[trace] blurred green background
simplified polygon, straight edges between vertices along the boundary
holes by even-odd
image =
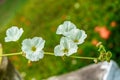
[[[24,29],[24,33],[22,37],[19,41],[21,43],[23,39],[27,38],[31,38],[35,36],[39,36],[45,38],[46,42],[44,50],[45,51],[53,52],[54,46],[55,46],[60,43],[59,42],[60,36],[55,34],[58,26],[65,21],[68,20],[72,21],[79,29],[81,29],[85,30],[88,36],[84,43],[79,46],[78,54],[74,54],[80,56],[86,56],[97,57],[98,55],[97,49],[96,49],[95,45],[100,41],[104,44],[107,50],[112,50],[110,51],[114,54],[113,55],[112,59],[115,60],[120,66],[120,13],[120,0],[57,0],[59,1],[53,0],[0,0],[0,43],[2,43],[4,51],[4,53],[8,53],[20,51],[20,47],[15,43],[10,42],[6,43],[4,42],[5,32],[9,27],[14,26],[22,27]],[[59,75],[65,73],[78,69],[89,64],[94,63],[92,62],[94,61],[69,58],[64,58],[45,55],[44,59],[41,60],[37,62],[33,62],[29,64],[28,63],[27,59],[26,59],[22,56],[13,56],[9,57],[9,58],[22,75],[23,76],[25,80],[40,80],[45,79],[51,76]]]

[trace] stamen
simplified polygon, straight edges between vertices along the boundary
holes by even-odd
[[[78,40],[74,40],[75,44],[76,43],[80,42]]]
[[[31,49],[32,51],[36,51],[36,47],[34,45]]]
[[[65,48],[63,51],[65,53],[69,52],[67,51],[69,50]]]

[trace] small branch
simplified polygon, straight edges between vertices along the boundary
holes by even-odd
[[[93,60],[98,58],[90,57],[85,57],[73,56],[69,56],[73,58],[84,59],[92,59]]]
[[[90,57],[85,57],[73,56],[68,56],[72,58],[85,59],[90,59],[93,60],[98,58]],[[45,52],[45,54],[52,55],[54,55],[54,53],[49,52]]]
[[[0,55],[0,57],[5,56],[11,56],[20,55],[24,54],[21,52],[17,52],[19,53],[14,53],[4,54]],[[93,60],[98,58],[90,57],[86,57],[74,56],[68,56],[72,58],[85,59],[90,59]],[[54,55],[54,53],[50,52],[45,52],[44,54],[50,55]]]
[[[19,55],[22,55],[22,52],[17,52],[19,53],[14,53],[4,54],[0,55],[0,57],[7,56]]]
[[[43,54],[54,55],[54,53],[50,52],[46,52]]]

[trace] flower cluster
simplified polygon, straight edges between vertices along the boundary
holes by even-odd
[[[64,55],[69,56],[77,52],[78,47],[77,46],[77,45],[82,44],[87,36],[85,33],[85,31],[78,29],[76,27],[73,23],[69,21],[65,21],[63,24],[59,25],[57,30],[56,33],[57,34],[61,35],[59,34],[63,35],[63,36],[60,41],[60,44],[58,45],[54,48],[54,52],[55,56],[63,56]]]
[[[60,42],[59,44],[55,46],[54,51],[54,53],[44,52],[43,47],[44,49],[45,42],[46,41],[41,38],[43,37],[34,37],[31,39],[32,38],[25,39],[23,40],[21,44],[22,44],[21,50],[23,51],[18,54],[24,54],[27,59],[31,61],[37,61],[43,58],[44,56],[44,54],[48,54],[58,56],[68,56],[77,58],[88,59],[93,59],[95,62],[100,61],[110,61],[110,59],[112,55],[110,51],[106,51],[103,45],[100,45],[98,48],[100,49],[98,50],[100,54],[98,58],[85,57],[81,57],[71,56],[72,54],[77,53],[78,45],[82,44],[85,40],[87,37],[87,35],[84,30],[81,30],[76,27],[73,23],[69,21],[65,21],[63,24],[59,25],[56,31],[56,34],[61,35],[62,35],[61,40],[60,38]],[[6,33],[5,42],[16,41],[18,41],[22,35],[24,31],[23,30],[21,27],[20,30],[17,26],[13,26],[7,30]]]
[[[60,41],[60,44],[55,47],[54,50],[54,55],[57,56],[64,56],[64,55],[68,56],[72,55],[72,54],[77,52],[78,46],[76,45],[82,44],[87,36],[85,33],[85,31],[77,29],[75,25],[69,21],[65,21],[63,24],[59,25],[57,30],[56,33],[57,34],[62,34],[63,36]],[[22,42],[22,48],[21,46],[22,51],[25,55],[25,57],[31,61],[38,61],[38,60],[43,58],[44,57],[44,53],[43,49],[45,44],[45,40],[44,40],[40,37],[35,37],[31,39],[30,38],[28,39],[24,39]],[[23,34],[23,30],[21,27],[20,30],[17,26],[13,26],[7,30],[6,33],[5,42],[16,41],[18,41],[22,34]]]
[[[43,58],[44,54],[44,51],[42,49],[44,48],[45,40],[44,40],[40,37],[35,37],[31,39],[26,39],[22,41],[22,51],[25,55],[25,57],[31,61],[38,61],[38,60]],[[5,42],[16,41],[18,41],[21,36],[23,32],[23,30],[21,27],[20,29],[16,26],[14,26],[10,28],[6,31],[6,35],[7,35],[5,38]]]

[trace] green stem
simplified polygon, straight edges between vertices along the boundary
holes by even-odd
[[[22,55],[22,52],[17,52],[19,53],[14,53],[4,54],[0,55],[0,57],[5,56],[9,56],[18,55]]]
[[[68,56],[72,58],[85,59],[90,59],[93,60],[98,58],[90,57],[86,57],[74,56]],[[17,52],[19,53],[14,53],[4,54],[0,55],[0,57],[5,56],[9,56],[18,55],[22,55],[22,52]],[[54,55],[54,53],[50,52],[45,52],[44,54],[50,55]]]
[[[93,60],[98,58],[90,57],[86,57],[74,56],[69,56],[69,57],[81,59],[90,59]],[[45,54],[52,55],[54,55],[54,53],[49,52],[45,52]]]
[[[54,55],[54,53],[50,52],[46,52],[43,54]]]
[[[93,60],[98,58],[90,57],[86,57],[74,56],[69,56],[73,58],[85,59],[92,59]]]

